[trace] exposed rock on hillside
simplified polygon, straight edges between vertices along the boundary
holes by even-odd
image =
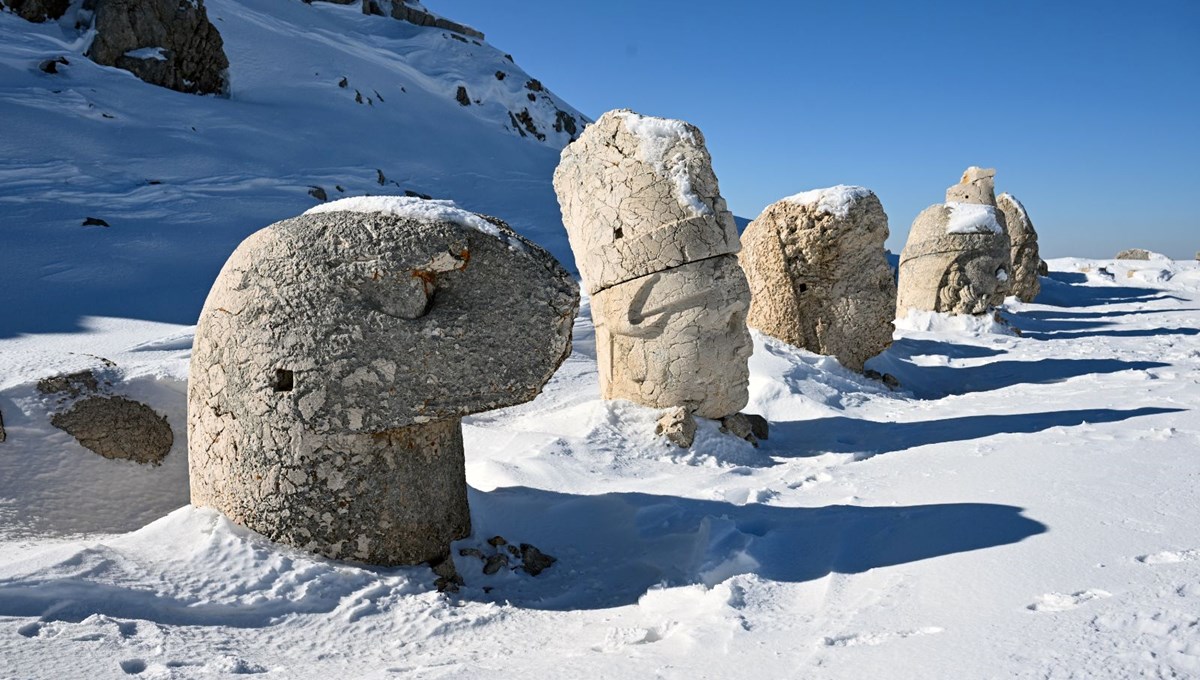
[[[65,14],[70,4],[70,0],[0,0],[0,7],[5,7],[28,21],[37,22],[59,19]]]
[[[421,26],[430,26],[440,28],[483,40],[483,33],[471,27],[447,19],[431,12],[422,6],[420,2],[413,0],[363,0],[363,10],[364,14],[387,16]],[[344,4],[351,4],[338,0],[326,0]]]
[[[227,94],[229,60],[224,53],[221,35],[209,20],[203,1],[159,0],[100,0],[96,9],[95,23],[96,37],[87,55],[97,63],[127,70],[146,82],[181,92],[200,94]]]

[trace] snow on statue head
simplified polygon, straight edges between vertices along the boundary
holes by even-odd
[[[739,243],[735,223],[720,193],[701,131],[685,122],[643,116],[624,110],[607,112],[564,151],[553,179],[569,238],[584,283],[591,297],[602,393],[605,399],[623,398],[658,408],[684,406],[701,416],[718,418],[738,412],[747,402],[748,366],[751,344],[745,320],[749,305],[749,288],[736,259]]]
[[[994,170],[971,167],[965,171],[959,183],[946,190],[946,203],[931,206],[918,215],[912,226],[899,262],[897,308],[897,316],[903,318],[911,311],[929,311],[950,314],[978,315],[1001,303],[1006,293],[1011,261],[1010,245],[1003,212],[998,211],[994,194]]]
[[[268,227],[248,237],[227,260],[206,301],[196,330],[188,398],[189,456],[192,503],[217,508],[235,521],[278,541],[331,557],[388,565],[417,563],[445,556],[450,542],[470,533],[460,422],[462,416],[531,400],[570,352],[572,323],[578,308],[578,287],[553,257],[496,220],[457,209],[452,203],[395,197],[340,200]]]

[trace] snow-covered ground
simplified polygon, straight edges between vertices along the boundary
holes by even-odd
[[[691,451],[673,448],[652,435],[656,411],[597,398],[592,328],[585,309],[576,326],[576,350],[535,402],[466,419],[465,434],[474,534],[454,547],[483,547],[493,534],[534,544],[559,560],[538,578],[514,571],[485,577],[476,557],[455,558],[467,584],[458,594],[438,594],[428,568],[378,569],[325,560],[273,544],[187,502],[183,417],[189,326],[88,318],[84,332],[0,340],[0,405],[10,437],[0,445],[0,676],[22,678],[217,677],[244,672],[279,678],[408,677],[1104,678],[1200,676],[1200,425],[1200,263],[1054,260],[1037,304],[1010,303],[1004,317],[1022,332],[937,318],[906,324],[893,347],[869,365],[900,377],[898,393],[844,370],[835,362],[756,336],[749,408],[771,419],[771,437],[758,450],[705,422]],[[159,469],[100,459],[49,426],[35,378],[81,367],[95,367],[115,385],[167,414],[179,437]]]

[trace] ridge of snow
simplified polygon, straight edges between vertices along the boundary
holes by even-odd
[[[989,205],[954,202],[948,202],[944,205],[949,209],[950,214],[946,229],[947,234],[998,233],[1003,231],[996,217],[996,207]]]
[[[701,201],[692,188],[689,173],[682,153],[674,153],[668,159],[667,155],[676,144],[685,143],[698,146],[698,141],[690,128],[682,121],[643,115],[630,111],[620,111],[616,114],[623,119],[626,129],[640,140],[637,153],[639,160],[652,166],[661,174],[671,179],[675,186],[680,205],[688,209],[696,216],[712,215],[712,209]]]
[[[459,207],[453,201],[437,199],[424,199],[419,197],[370,195],[343,198],[315,206],[305,211],[303,215],[309,215],[338,212],[369,213],[380,213],[398,216],[426,222],[449,222],[476,230],[508,242],[506,235],[495,225],[478,215]]]
[[[853,204],[857,201],[873,194],[870,189],[859,186],[839,184],[831,187],[806,191],[786,197],[781,200],[800,205],[815,205],[817,210],[828,213],[840,218],[846,217]]]

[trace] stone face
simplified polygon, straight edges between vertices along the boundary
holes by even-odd
[[[690,263],[629,281],[596,293],[591,299],[602,396],[606,399],[626,399],[657,408],[684,406],[701,417],[718,418],[738,411],[748,402],[748,360],[753,347],[745,321],[749,306],[749,289],[735,256],[723,256]]]
[[[95,19],[96,36],[87,54],[96,63],[127,70],[146,82],[181,92],[199,94],[227,94],[229,61],[224,52],[222,39],[217,29],[208,19],[203,0],[97,0]]]
[[[72,435],[86,448],[106,458],[128,460],[142,464],[159,465],[169,452],[173,443],[173,432],[165,417],[159,415],[143,403],[117,396],[89,396],[77,402],[67,411],[51,416],[52,425]]]
[[[588,294],[665,269],[738,251],[739,243],[734,219],[720,193],[701,131],[685,122],[643,116],[625,110],[606,113],[563,151],[553,179],[570,243]]]
[[[947,197],[957,199],[928,207],[914,221],[899,263],[897,294],[897,317],[904,317],[912,310],[975,315],[985,314],[990,308],[1003,302],[1011,267],[1011,250],[1003,213],[996,208],[994,198],[991,203],[993,171],[969,168],[960,183],[947,190]]]
[[[643,116],[624,110],[608,112],[563,151],[553,179],[569,238],[585,287],[591,293],[602,394],[607,399],[623,398],[657,408],[683,406],[704,417],[721,417],[738,411],[747,402],[748,360],[751,345],[745,321],[750,291],[735,256],[739,246],[734,221],[720,193],[701,131],[684,122]]]
[[[997,209],[1002,212],[1010,241],[1011,266],[1007,283],[1009,294],[1014,295],[1023,302],[1032,302],[1041,290],[1039,277],[1042,264],[1038,247],[1038,236],[1024,206],[1014,197],[1004,192],[997,199]]]
[[[1149,260],[1151,252],[1143,249],[1133,248],[1135,249],[1126,249],[1117,254],[1116,259],[1121,260]]]
[[[193,504],[216,507],[236,521],[276,540],[332,557],[386,564],[410,564],[437,558],[469,530],[459,417],[532,399],[570,352],[571,329],[578,306],[578,286],[548,253],[515,234],[497,219],[471,215],[466,224],[438,217],[439,202],[399,199],[425,208],[433,217],[339,211],[339,202],[321,205],[331,211],[285,220],[248,237],[230,257],[209,294],[195,336],[189,385],[189,445]]]
[[[836,187],[797,195],[770,205],[744,230],[739,260],[749,282],[751,301],[748,325],[787,343],[821,354],[836,356],[843,365],[861,372],[864,362],[891,345],[896,301],[896,287],[883,245],[889,234],[886,215],[876,195],[862,187]]]
[[[43,22],[49,20],[56,20],[64,16],[70,5],[70,0],[0,0],[0,7],[6,7],[24,19],[33,22]]]

